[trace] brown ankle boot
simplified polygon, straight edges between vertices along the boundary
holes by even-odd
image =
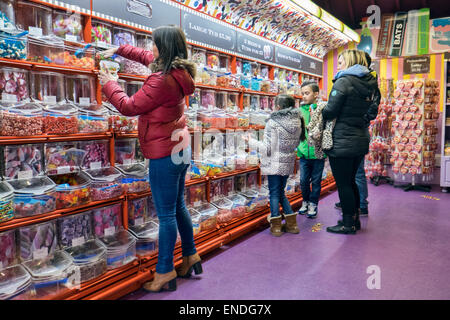
[[[300,231],[297,224],[297,220],[296,219],[297,215],[298,214],[294,213],[289,215],[284,215],[286,223],[285,226],[285,231],[289,233],[298,234]]]
[[[171,291],[175,291],[176,289],[176,279],[177,275],[175,271],[176,270],[173,270],[165,274],[155,273],[154,278],[152,282],[147,282],[143,285],[143,289],[147,291],[153,292],[157,292],[161,291],[163,287],[167,284],[168,284],[168,290]]]
[[[270,217],[270,214],[267,219],[270,223],[270,231],[273,236],[277,236],[278,237],[282,235],[283,234],[282,227],[282,216],[276,217]]]
[[[188,256],[183,257],[183,261],[181,266],[177,271],[177,275],[180,277],[184,278],[188,278],[191,276],[193,269],[196,275],[203,273],[201,262],[200,263],[201,259],[197,252],[194,255]]]

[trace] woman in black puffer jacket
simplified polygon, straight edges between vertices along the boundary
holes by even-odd
[[[343,213],[343,221],[338,222],[336,226],[327,228],[328,232],[348,234],[355,234],[360,225],[358,212],[359,204],[359,193],[355,178],[358,167],[369,149],[370,137],[365,119],[373,100],[374,94],[378,85],[376,79],[369,71],[364,52],[357,50],[345,50],[338,57],[338,67],[339,71],[333,80],[334,84],[330,94],[327,106],[322,111],[324,121],[336,119],[336,123],[333,132],[333,148],[325,152],[329,157],[330,164],[337,186]]]

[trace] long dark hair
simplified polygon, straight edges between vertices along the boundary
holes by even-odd
[[[184,60],[188,58],[186,39],[184,32],[178,27],[174,25],[169,25],[167,26],[162,26],[153,30],[153,41],[159,52],[159,58],[155,60],[152,69],[157,69],[151,71],[161,71],[166,75],[173,67],[174,60],[180,59]],[[189,73],[193,74],[188,70]]]

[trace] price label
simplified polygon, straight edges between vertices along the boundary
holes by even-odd
[[[101,162],[91,162],[90,165],[90,169],[94,170],[101,169]]]
[[[52,104],[56,104],[56,96],[44,96],[44,103]]]
[[[7,102],[17,102],[18,100],[17,96],[12,94],[10,94],[2,93],[2,101]]]
[[[72,245],[73,247],[83,245],[85,242],[85,238],[83,237],[78,237],[80,238],[76,238],[72,239]]]
[[[31,179],[33,177],[33,173],[30,169],[29,171],[22,171],[18,172],[18,179]]]
[[[44,247],[35,251],[33,251],[33,260],[38,260],[46,258],[48,255],[48,248],[46,247]]]
[[[106,228],[104,231],[105,236],[110,236],[115,234],[116,229],[113,225],[113,227]]]
[[[66,34],[65,36],[65,40],[72,42],[77,42],[78,39],[76,35],[70,35]]]
[[[57,168],[57,172],[58,176],[60,174],[66,174],[71,172],[70,168],[71,170],[71,167],[69,166],[65,166],[61,167],[59,167]]]
[[[43,35],[42,30],[42,28],[34,27],[30,26],[29,29],[29,35],[33,36],[40,37]]]
[[[87,106],[90,105],[90,98],[82,97],[80,97],[79,100],[79,104],[83,106]]]
[[[143,225],[144,223],[144,219],[142,218],[137,218],[139,219],[135,219],[135,226]]]

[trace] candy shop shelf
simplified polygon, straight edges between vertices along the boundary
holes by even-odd
[[[72,67],[64,66],[53,64],[46,64],[34,62],[23,60],[14,60],[10,59],[0,58],[0,66],[5,66],[24,69],[39,71],[55,71],[63,73],[76,74],[85,74],[94,75],[96,74],[95,70],[91,69],[85,69]]]
[[[224,87],[209,85],[197,83],[195,84],[196,88],[205,89],[216,90],[220,91],[237,92],[243,92],[243,89],[237,88],[232,88]]]
[[[12,229],[44,222],[52,220],[64,216],[76,214],[85,211],[114,204],[119,203],[123,201],[125,197],[121,196],[113,199],[89,202],[89,203],[78,207],[62,209],[39,215],[23,218],[15,218],[9,221],[4,222],[0,224],[0,232],[6,231]]]
[[[266,127],[265,126],[251,125],[250,127],[246,128],[228,128],[222,129],[215,128],[203,129],[194,129],[190,128],[189,131],[189,133],[200,132],[204,133],[209,131],[210,130],[216,130],[224,133],[231,130],[232,131],[239,131],[258,130],[262,130]]]
[[[261,168],[259,166],[255,166],[253,167],[241,170],[236,170],[229,172],[219,174],[215,176],[208,177],[209,180],[216,180],[224,178],[229,177],[236,175],[242,174],[258,170]]]
[[[132,200],[147,197],[151,195],[151,191],[149,190],[150,191],[146,191],[138,193],[129,193],[126,195],[127,199],[128,200]]]
[[[138,131],[135,131],[131,132],[114,132],[114,137],[117,138],[138,138]]]
[[[206,183],[207,182],[209,178],[207,177],[204,178],[192,179],[185,182],[185,185],[186,187],[198,184]]]
[[[146,76],[132,75],[133,74],[118,73],[119,78],[124,80],[139,81],[144,81],[148,78]]]
[[[104,139],[108,139],[112,137],[112,132],[104,132],[102,133],[95,133],[87,134],[83,133],[66,135],[52,135],[30,136],[21,136],[17,137],[13,136],[0,136],[0,145],[12,145],[34,143],[56,142],[71,141],[96,140]]]

